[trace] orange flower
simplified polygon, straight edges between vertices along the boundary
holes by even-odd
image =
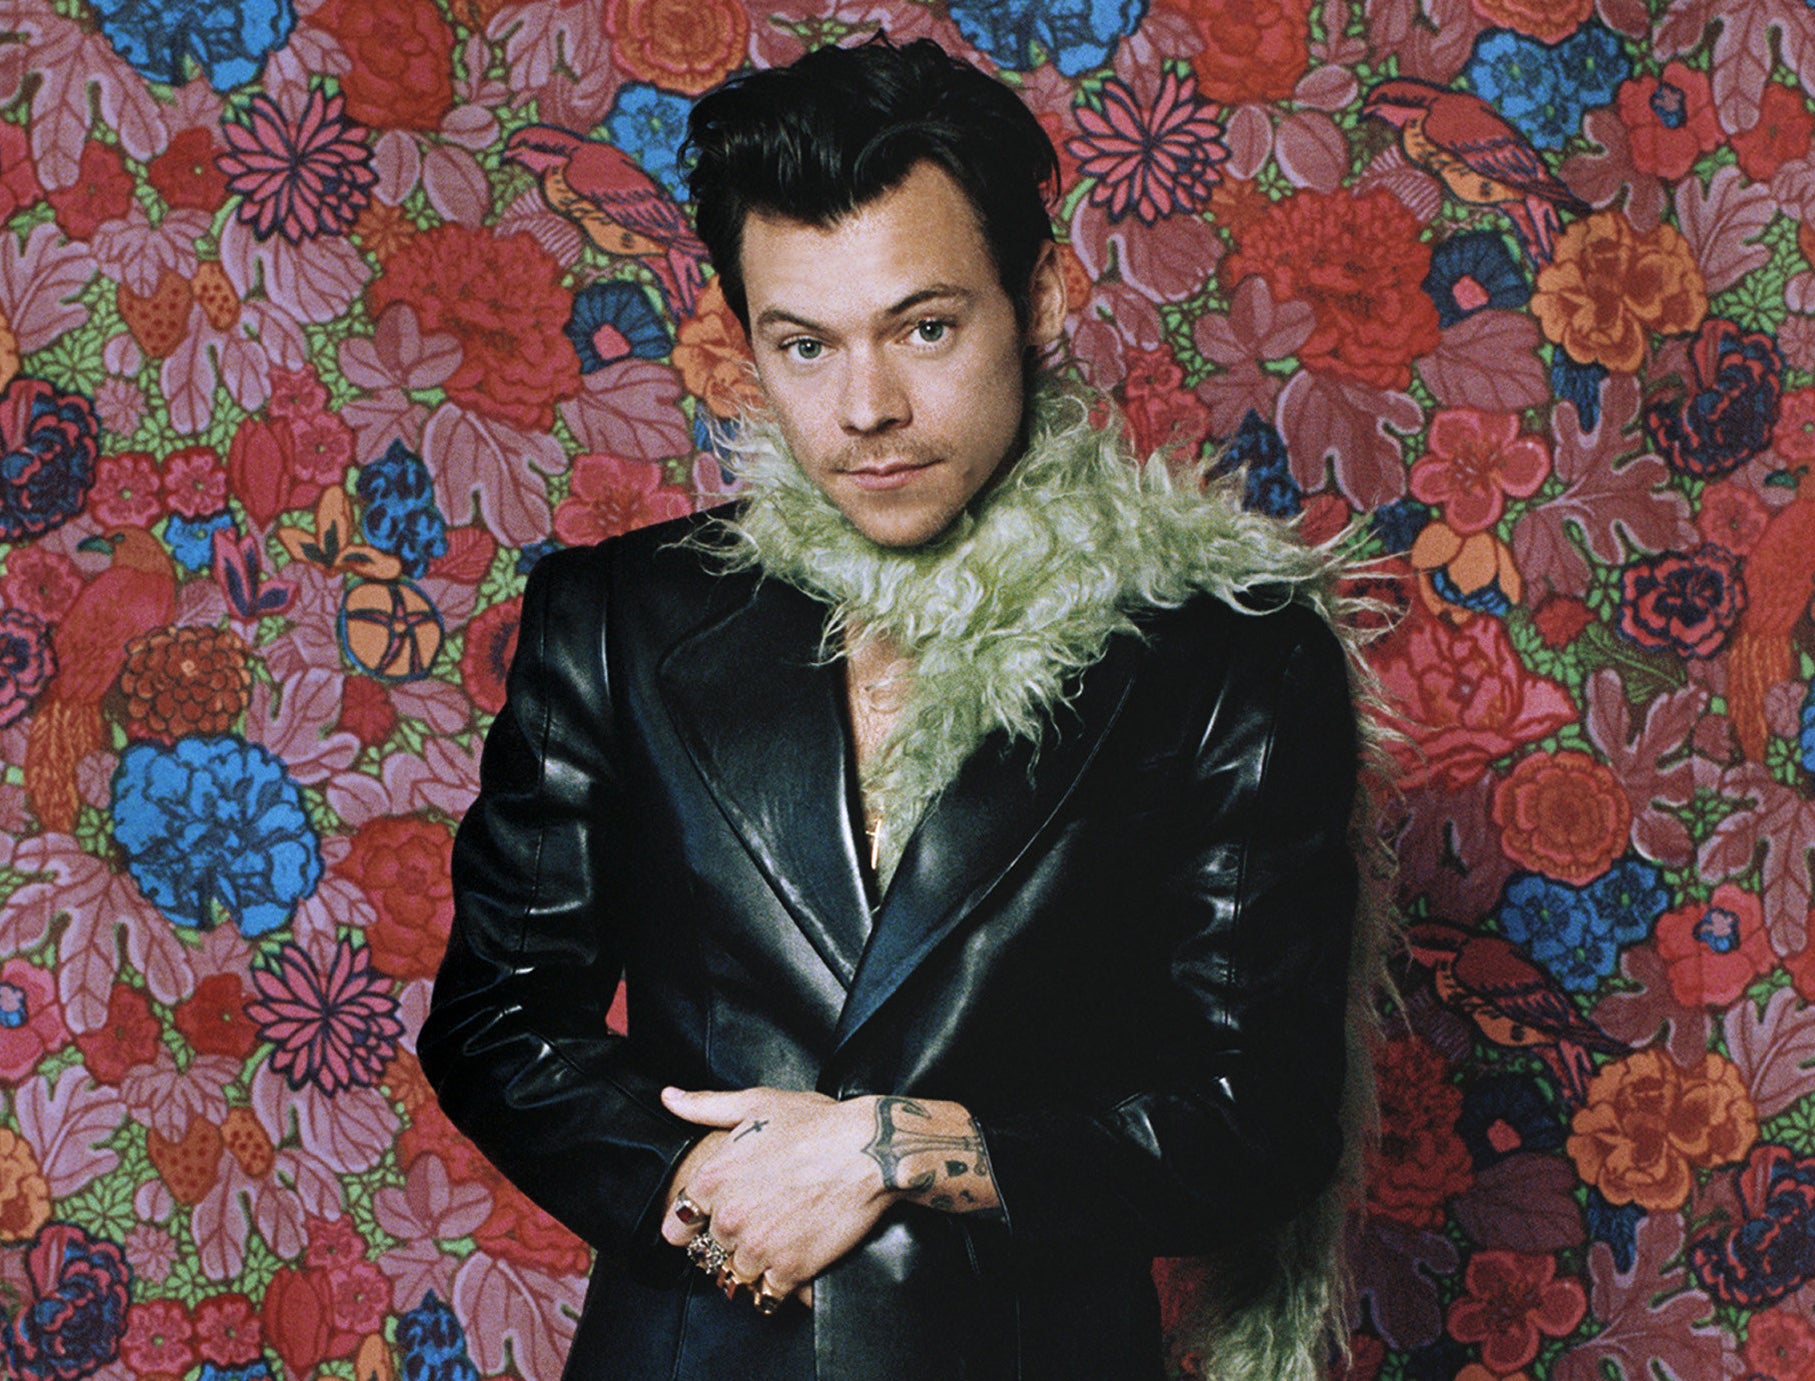
[[[29,1143],[10,1130],[0,1127],[0,1242],[29,1241],[50,1218],[51,1200],[49,1188]]]
[[[1738,1069],[1723,1057],[1710,1053],[1695,1069],[1683,1070],[1660,1048],[1646,1048],[1601,1068],[1590,1084],[1585,1105],[1575,1113],[1567,1149],[1582,1179],[1596,1186],[1611,1204],[1635,1203],[1647,1210],[1675,1210],[1686,1202],[1692,1186],[1691,1171],[1742,1160],[1758,1137],[1757,1115]]]
[[[694,315],[680,322],[672,355],[673,364],[680,370],[686,387],[717,416],[729,418],[746,411],[759,410],[765,401],[753,374],[753,365],[744,330],[728,306],[718,279],[709,281],[699,298]]]
[[[1474,11],[1490,25],[1517,30],[1548,44],[1556,44],[1578,29],[1593,11],[1595,0],[1471,0]]]
[[[742,63],[749,38],[749,13],[735,0],[609,0],[604,25],[614,44],[614,56],[629,75],[663,88],[696,97],[718,84]]]
[[[1605,210],[1570,224],[1556,244],[1555,261],[1540,270],[1531,306],[1546,336],[1579,362],[1598,363],[1623,374],[1636,371],[1644,358],[1647,330],[1669,335],[1696,330],[1709,309],[1705,283],[1686,239],[1673,227],[1662,223],[1647,236],[1639,236],[1621,210]]]
[[[1508,858],[1523,867],[1580,887],[1607,870],[1626,846],[1632,822],[1629,799],[1608,766],[1584,752],[1567,751],[1529,754],[1496,786],[1491,813],[1502,831],[1501,847]]]

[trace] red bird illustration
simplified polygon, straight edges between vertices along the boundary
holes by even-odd
[[[1407,939],[1412,959],[1431,969],[1438,999],[1470,1018],[1489,1041],[1500,1046],[1533,1049],[1552,1071],[1572,1104],[1582,1104],[1593,1069],[1588,1053],[1619,1054],[1630,1049],[1582,1015],[1548,975],[1514,944],[1499,936],[1472,932],[1441,922],[1420,922],[1409,927]]]
[[[610,254],[646,259],[678,312],[691,314],[703,284],[702,264],[707,254],[676,202],[625,152],[609,144],[590,140],[560,127],[537,124],[518,130],[507,141],[503,155],[538,174],[545,200],[553,210],[575,222],[599,248]]]
[[[78,805],[75,766],[103,743],[101,704],[119,676],[130,640],[148,630],[168,625],[174,617],[176,578],[164,546],[142,527],[117,527],[78,543],[78,550],[110,554],[111,563],[82,589],[52,635],[59,669],[33,710],[28,728],[24,769],[26,789],[36,816],[47,832],[68,833],[73,829]]]
[[[1406,160],[1436,176],[1455,197],[1470,204],[1498,206],[1512,219],[1531,257],[1540,264],[1551,262],[1559,224],[1558,207],[1580,216],[1592,209],[1552,174],[1533,145],[1480,97],[1409,78],[1384,81],[1371,89],[1361,110],[1397,128]]]
[[[1750,760],[1764,763],[1769,732],[1765,706],[1766,695],[1772,686],[1796,675],[1791,632],[1815,600],[1815,494],[1798,493],[1797,497],[1774,514],[1745,560],[1747,606],[1730,644],[1728,660],[1728,707],[1735,735]]]

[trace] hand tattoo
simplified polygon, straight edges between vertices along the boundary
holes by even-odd
[[[886,1095],[879,1098],[876,1107],[876,1131],[863,1152],[878,1164],[885,1187],[900,1191],[916,1201],[945,1211],[964,1212],[977,1203],[971,1191],[954,1183],[970,1176],[988,1179],[989,1167],[985,1145],[974,1119],[963,1133],[941,1132],[913,1125],[912,1119],[931,1120],[931,1115],[922,1104],[905,1097]],[[925,1164],[925,1168],[909,1168],[910,1159]]]
[[[741,1140],[744,1136],[762,1131],[769,1123],[764,1119],[753,1119],[750,1124],[740,1129],[732,1135],[731,1141]]]

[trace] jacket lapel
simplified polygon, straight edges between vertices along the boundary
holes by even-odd
[[[746,603],[684,638],[665,658],[658,675],[674,724],[705,782],[760,871],[833,974],[848,988],[867,938],[869,914],[850,805],[853,787],[844,737],[841,666],[819,660],[825,607],[780,581],[763,580]]]
[[[1037,746],[1024,739],[1009,743],[1001,732],[990,735],[931,806],[907,844],[876,919],[836,1032],[835,1047],[841,1048],[945,937],[964,921],[1037,840],[1044,826],[1060,809],[1120,713],[1130,688],[1134,659],[1134,639],[1114,638],[1105,656],[1085,672],[1076,697],[1053,715],[1054,722]]]

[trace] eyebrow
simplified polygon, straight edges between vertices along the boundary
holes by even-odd
[[[967,304],[975,296],[971,290],[955,285],[940,283],[921,288],[905,296],[885,309],[884,315],[890,317],[903,316],[930,302],[952,300]],[[764,329],[778,325],[790,325],[813,331],[823,331],[824,327],[819,323],[781,307],[768,307],[758,314],[753,323],[755,328]]]

